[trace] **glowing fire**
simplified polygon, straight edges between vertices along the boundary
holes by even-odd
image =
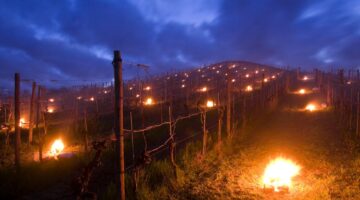
[[[54,108],[48,108],[48,113],[53,113],[54,112]]]
[[[22,126],[26,124],[24,123],[26,123],[24,118],[21,118],[19,123],[19,127],[24,127]]]
[[[305,94],[306,92],[306,90],[304,89],[300,89],[298,92],[298,94]]]
[[[317,110],[317,106],[314,104],[310,104],[312,103],[308,104],[305,108],[305,110],[312,112],[316,110]]]
[[[206,107],[211,108],[215,106],[215,104],[212,100],[208,100],[206,104]]]
[[[61,139],[58,139],[54,141],[51,147],[49,154],[56,159],[57,159],[57,157],[64,149],[64,145]]]
[[[245,91],[249,92],[253,91],[253,87],[250,85],[248,85],[245,89]]]
[[[300,170],[300,166],[297,165],[291,161],[291,160],[280,157],[279,157],[274,160],[271,161],[267,166],[264,173],[263,180],[264,187],[265,189],[270,188],[274,190],[274,192],[280,192],[283,188],[288,190],[291,186],[291,179],[295,176],[299,174]]]
[[[153,103],[153,99],[151,98],[147,98],[145,102],[143,103],[146,105],[152,105]]]
[[[199,90],[202,92],[206,92],[208,90],[207,87],[204,87]]]

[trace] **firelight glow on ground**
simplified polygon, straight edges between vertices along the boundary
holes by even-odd
[[[276,192],[280,192],[281,188],[285,188],[290,189],[292,180],[291,179],[295,176],[299,174],[300,170],[300,166],[299,166],[293,162],[291,160],[280,157],[279,157],[274,160],[271,161],[267,166],[264,173],[263,178],[263,182],[265,190],[267,188],[272,189]]]

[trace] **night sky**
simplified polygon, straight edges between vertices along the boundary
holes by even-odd
[[[179,0],[106,0],[99,1],[78,0],[0,0],[0,76],[2,88],[11,86],[14,72],[20,72],[23,78],[38,80],[77,80],[81,79],[94,80],[112,80],[112,50],[117,49],[121,50],[125,62],[148,64],[152,73],[156,73],[198,66],[226,60],[244,60],[277,66],[300,66],[304,68],[323,67],[344,67],[351,68],[358,67],[360,62],[360,0],[330,0],[326,1],[302,0]],[[125,69],[126,76],[130,77],[135,71]]]

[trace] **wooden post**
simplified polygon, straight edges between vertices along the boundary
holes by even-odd
[[[20,167],[20,154],[21,136],[20,117],[20,77],[19,73],[15,73],[15,93],[14,98],[15,96],[14,102],[15,112],[15,147],[14,145],[15,151],[15,162],[16,172],[19,173]]]
[[[207,137],[206,122],[206,111],[207,113],[206,109],[204,109],[202,115],[201,114],[202,118],[203,132],[203,142],[202,151],[202,155],[205,156],[207,147]]]
[[[41,95],[41,87],[39,84],[38,88],[37,101],[37,106],[36,110],[37,108],[36,115],[36,129],[39,141],[39,161],[42,161],[42,148],[40,144],[41,136],[40,130],[39,127],[40,119],[41,99],[40,101]]]
[[[124,141],[123,118],[123,92],[122,69],[122,59],[119,51],[115,50],[114,53],[113,65],[114,69],[115,94],[115,103],[114,107],[115,115],[114,129],[116,138],[116,176],[117,190],[120,189],[118,193],[117,199],[125,200],[125,176],[124,153]]]
[[[352,130],[353,114],[353,95],[354,97],[353,92],[353,88],[349,89],[351,90],[350,93],[350,109],[349,124],[349,130]]]
[[[220,104],[220,95],[218,92],[218,103],[217,101],[218,105],[217,104],[218,108],[218,132],[217,136],[219,151],[220,149],[220,148],[222,141],[222,125],[223,115],[224,111]]]
[[[34,108],[35,102],[36,86],[36,82],[33,82],[32,85],[32,92],[30,104],[29,122],[29,144],[32,144],[33,138],[33,133],[34,117]]]
[[[85,107],[84,112],[84,144],[85,152],[88,152],[88,130],[87,115],[87,110]]]
[[[76,96],[75,103],[75,108],[74,123],[74,134],[75,134],[77,133],[79,129],[78,129],[79,113],[79,100]]]
[[[218,144],[219,148],[220,148],[222,141],[222,124],[223,112],[224,114],[223,108],[218,108],[218,132],[217,136]]]
[[[131,135],[131,139],[132,155],[132,160],[134,166],[135,163],[135,157],[134,144],[134,140],[133,125],[133,119],[132,112],[130,112],[130,123]]]
[[[169,144],[170,156],[170,160],[172,164],[174,171],[175,176],[176,174],[176,170],[177,166],[175,161],[175,157],[174,153],[175,149],[175,141],[173,133],[173,129],[172,122],[173,124],[172,117],[172,112],[171,107],[170,105],[168,109],[169,119],[169,132],[170,140]]]
[[[46,112],[42,112],[43,123],[44,129],[43,127],[43,132],[40,133],[42,133],[41,135],[41,139],[40,137],[39,143],[41,147],[42,150],[45,142],[45,137],[47,134],[47,129],[48,131],[47,125],[47,121]]]
[[[9,113],[7,118],[5,117],[5,121],[6,119],[9,126],[6,131],[6,135],[5,144],[8,145],[10,144],[10,131],[12,127],[12,126],[11,122],[14,116],[13,111],[14,113],[13,108],[13,102],[11,98],[10,97],[8,101],[9,103]],[[7,115],[5,114],[6,117]],[[6,109],[5,110],[6,112]]]
[[[39,114],[39,118],[42,117],[43,121],[43,129],[40,131],[39,129],[39,160],[42,161],[43,159],[43,146],[45,138],[45,136],[47,133],[47,125],[46,121],[45,112],[41,112],[40,110]],[[42,93],[45,93],[45,89],[42,87],[41,86]],[[39,100],[40,102],[40,99]]]
[[[243,97],[243,102],[242,117],[242,128],[244,129],[246,125],[247,122],[245,121],[247,121],[246,116],[246,94],[244,94]]]
[[[227,133],[228,140],[231,136],[231,82],[229,78],[227,88],[227,103],[226,110],[227,108],[226,115],[227,113],[226,118],[227,125],[226,123]]]
[[[141,122],[141,128],[144,128],[145,127],[145,123],[144,108],[144,104],[142,99],[143,85],[142,80],[140,83],[140,106]],[[147,141],[146,136],[144,131],[142,131],[142,134],[144,142],[144,150],[147,151]]]
[[[359,123],[360,118],[359,120],[360,116],[359,117],[360,113],[360,94],[358,91],[357,96],[357,109],[356,124],[356,136],[359,136],[359,130],[360,132],[359,128],[360,129],[359,125],[360,121]]]
[[[327,81],[327,91],[326,89],[327,95],[327,104],[330,105],[331,105],[331,101],[330,88],[331,90],[330,85],[330,76],[328,76]]]

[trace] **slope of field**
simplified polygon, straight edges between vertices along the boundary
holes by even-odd
[[[330,111],[314,112],[313,113],[296,111],[296,108],[304,107],[307,102],[315,98],[320,99],[312,94],[309,98],[290,95],[276,112],[255,123],[253,127],[247,132],[247,136],[240,142],[233,142],[231,147],[224,147],[227,149],[221,159],[214,157],[208,159],[202,163],[188,166],[186,172],[187,180],[185,185],[177,196],[180,199],[359,199],[360,158],[356,152],[357,147],[341,133],[334,116]],[[278,156],[282,156],[293,160],[301,166],[300,175],[295,178],[290,192],[286,194],[272,193],[265,193],[262,189],[261,179],[266,165],[269,161]]]

